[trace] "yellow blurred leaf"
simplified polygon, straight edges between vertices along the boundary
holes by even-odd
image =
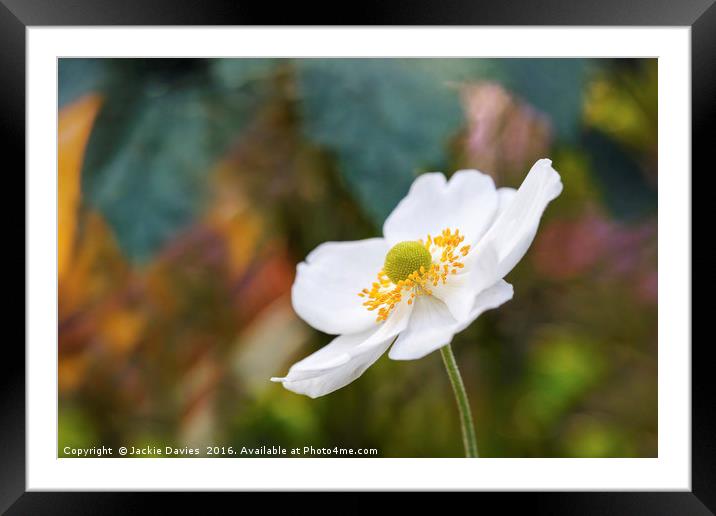
[[[256,207],[252,205],[245,191],[246,187],[241,180],[241,175],[237,174],[231,163],[225,161],[218,164],[212,174],[212,188],[214,195],[214,202],[205,216],[206,224],[218,232],[222,237],[227,247],[229,272],[232,278],[237,278],[242,276],[252,260],[256,255],[259,244],[265,230],[263,219]]]
[[[85,307],[90,306],[114,292],[125,283],[129,272],[126,263],[115,242],[111,231],[99,213],[88,210],[82,213],[81,231],[73,230],[77,233],[75,237],[76,245],[71,246],[72,251],[68,256],[72,259],[65,265],[64,278],[59,285],[59,310],[60,320],[66,319]],[[72,217],[77,220],[77,212]]]
[[[87,355],[83,353],[62,357],[58,364],[58,387],[61,394],[68,394],[76,390],[80,385],[83,380],[88,363]]]
[[[86,146],[92,126],[102,101],[101,97],[95,94],[91,94],[83,97],[60,110],[58,126],[58,274],[60,282],[64,277],[72,254],[77,226],[77,215],[80,197],[81,169]]]
[[[122,354],[131,351],[138,342],[145,328],[146,322],[145,316],[139,311],[121,307],[113,311],[109,311],[102,322],[101,329],[102,334],[115,352]]]
[[[657,108],[658,94],[658,69],[656,60],[649,60],[644,68],[637,71],[608,76],[597,77],[587,88],[584,111],[585,123],[596,128],[620,142],[638,151],[655,153],[658,140]]]

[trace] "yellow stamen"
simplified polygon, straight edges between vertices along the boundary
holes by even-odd
[[[471,250],[471,245],[461,245],[465,237],[457,230],[445,229],[437,236],[427,235],[427,239],[414,242],[402,242],[393,247],[386,257],[386,265],[377,273],[377,281],[373,283],[370,289],[364,289],[357,295],[368,299],[362,303],[370,311],[377,310],[377,322],[384,321],[401,301],[404,291],[410,293],[407,304],[412,305],[416,296],[433,294],[429,286],[436,287],[447,282],[449,276],[457,274],[464,266],[463,260]]]

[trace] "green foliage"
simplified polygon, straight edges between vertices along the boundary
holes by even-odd
[[[271,443],[278,443],[287,448],[303,447],[308,444],[319,445],[321,438],[321,431],[315,410],[310,407],[310,399],[301,397],[290,396],[288,392],[274,390],[269,396],[265,396],[255,401],[249,410],[238,412],[232,424],[232,434],[235,438],[233,445],[239,449],[243,446],[252,447],[258,447]],[[327,440],[326,445],[332,444]]]
[[[447,143],[461,126],[462,116],[457,90],[443,79],[427,71],[421,63],[408,60],[361,60],[324,59],[297,61],[299,92],[306,133],[312,140],[333,152],[337,158],[341,174],[378,227],[409,187],[416,174],[429,169],[442,169],[448,164]]]
[[[593,344],[582,335],[563,332],[547,336],[533,348],[529,362],[528,383],[526,387],[527,396],[521,405],[522,416],[541,426],[551,426],[557,418],[562,417],[567,410],[598,380],[604,369],[602,358]]]
[[[584,138],[584,146],[589,154],[590,162],[594,177],[601,187],[603,200],[612,213],[619,218],[629,220],[638,218],[656,211],[657,203],[657,191],[649,184],[640,164],[635,161],[634,157],[621,146],[599,131],[592,130],[585,133]]]
[[[564,446],[566,456],[575,457],[626,457],[633,456],[635,451],[618,427],[611,422],[588,416],[580,416],[574,418],[569,424],[565,433]]]
[[[92,422],[81,408],[67,405],[64,405],[62,410],[58,414],[58,448],[59,456],[72,456],[64,453],[64,447],[75,448],[89,448],[97,445],[101,446],[102,442],[99,440]]]

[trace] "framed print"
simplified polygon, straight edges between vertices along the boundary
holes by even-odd
[[[530,492],[504,502],[515,509],[522,501],[547,513],[709,514],[715,509],[709,362],[691,338],[691,170],[703,160],[713,119],[715,8],[708,1],[656,8],[645,2],[626,10],[614,3],[567,9],[559,2],[516,8],[469,5],[436,8],[419,1],[411,11],[361,15],[351,26],[315,23],[304,10],[283,26],[253,6],[124,6],[79,2],[4,2],[1,9],[5,142],[26,172],[26,348],[14,348],[3,391],[2,506],[10,514],[127,512],[140,494],[88,494],[93,491],[451,491]]]

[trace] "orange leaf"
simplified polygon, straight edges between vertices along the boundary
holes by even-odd
[[[77,225],[77,217],[80,198],[81,170],[86,146],[92,126],[102,101],[101,97],[96,94],[89,94],[66,106],[60,110],[58,128],[58,274],[61,282],[72,256]]]

